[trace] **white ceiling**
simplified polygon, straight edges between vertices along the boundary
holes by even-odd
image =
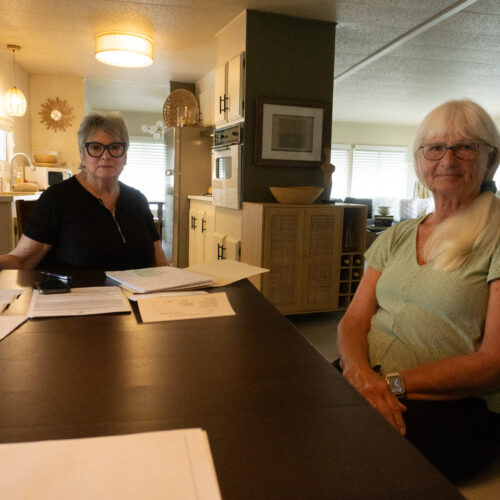
[[[6,44],[17,44],[23,48],[16,56],[16,62],[31,74],[69,75],[85,77],[87,103],[93,108],[160,112],[170,91],[169,81],[195,82],[215,67],[215,34],[246,8],[337,22],[335,69],[334,120],[417,124],[428,110],[447,99],[466,97],[477,100],[496,118],[500,120],[500,0],[261,0],[0,0],[0,45],[6,49],[0,56],[10,58]],[[93,52],[94,33],[112,30],[138,32],[151,36],[155,41],[155,62],[149,68],[132,70],[107,66],[95,60]],[[453,6],[459,11],[427,29],[426,23]],[[403,37],[420,25],[421,32],[408,40]],[[367,64],[359,69],[355,66],[366,59]],[[345,77],[339,76],[351,68],[352,72]],[[378,59],[370,57],[384,49]],[[393,43],[403,36],[401,43]]]

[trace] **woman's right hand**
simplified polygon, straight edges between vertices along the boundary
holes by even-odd
[[[355,367],[346,367],[343,372],[344,377],[391,425],[403,435],[406,433],[406,426],[402,414],[407,409],[392,393],[383,378],[376,373],[371,368]]]

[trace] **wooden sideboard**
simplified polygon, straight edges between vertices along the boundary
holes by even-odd
[[[347,308],[363,274],[367,207],[363,205],[340,204],[336,205],[291,205],[272,203],[242,203],[241,261],[266,268],[271,270],[250,280],[283,314],[305,313],[337,310]]]

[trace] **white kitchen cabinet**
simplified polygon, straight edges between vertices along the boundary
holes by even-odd
[[[201,126],[206,127],[210,126],[214,124],[214,87],[209,88],[199,93],[198,95],[200,110],[200,122]]]
[[[190,198],[189,245],[189,267],[206,262],[211,262],[224,259],[240,260],[241,220],[241,211],[212,206],[211,198],[203,199],[194,196]]]
[[[227,124],[235,123],[244,119],[244,94],[245,72],[245,55],[243,51],[228,61],[216,67],[215,76],[215,97],[214,108],[215,126],[219,128]]]

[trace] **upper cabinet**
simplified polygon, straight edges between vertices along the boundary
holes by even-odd
[[[217,51],[215,75],[214,110],[214,127],[219,128],[242,121],[244,117],[245,99],[245,63],[246,41],[246,11],[244,11],[216,34],[217,44]]]
[[[245,71],[245,54],[243,52],[235,56],[225,63],[217,66],[215,76],[215,106],[214,110],[215,122],[215,127],[220,127],[230,123],[241,121],[244,117],[244,93]]]

